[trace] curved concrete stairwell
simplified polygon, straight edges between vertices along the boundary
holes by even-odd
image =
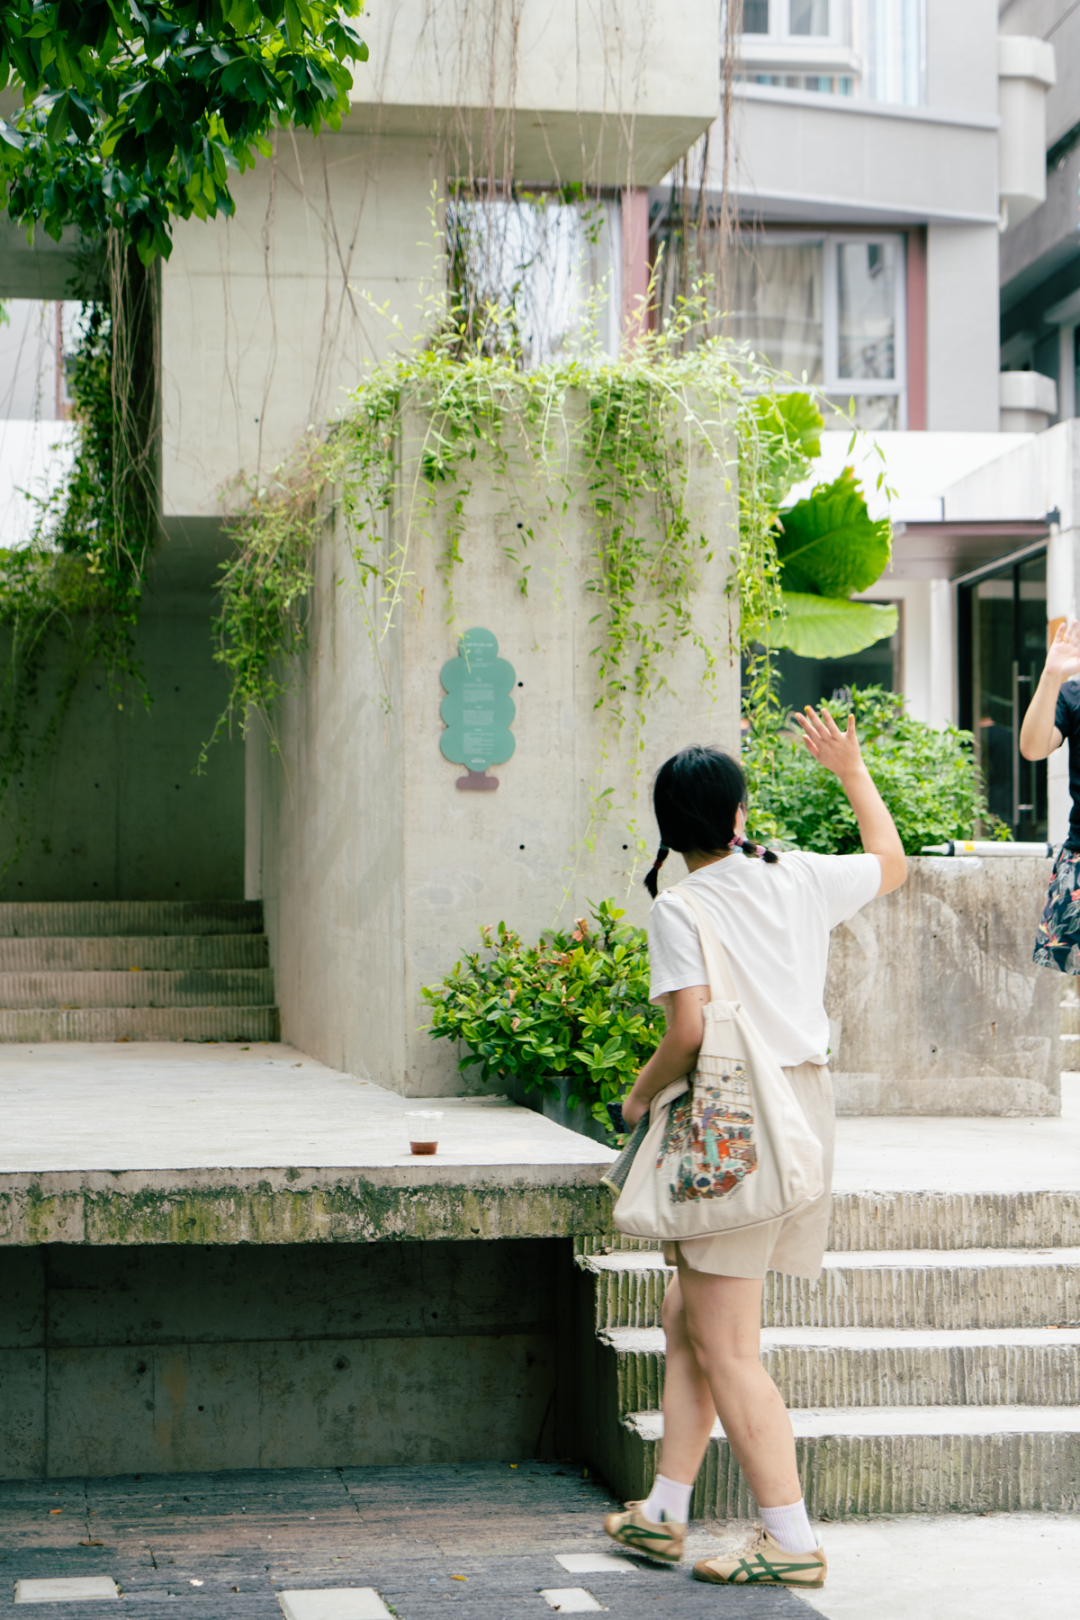
[[[53,1041],[277,1041],[280,1033],[260,901],[172,902],[76,902],[0,903],[0,1041],[24,1044]]]
[[[847,1193],[834,1199],[832,1249],[818,1285],[770,1274],[766,1282],[762,1357],[790,1406],[810,1513],[820,1517],[950,1511],[1080,1509],[1080,1192],[983,1195]],[[586,1453],[615,1489],[629,1499],[648,1493],[662,1429],[664,1343],[658,1315],[668,1272],[657,1250],[616,1239],[596,1252],[579,1252],[581,1351],[585,1367],[580,1414]],[[717,1423],[694,1495],[695,1517],[744,1518],[756,1510]]]

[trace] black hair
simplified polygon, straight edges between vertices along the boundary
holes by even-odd
[[[739,762],[720,749],[709,746],[689,746],[667,760],[658,770],[653,787],[654,812],[659,826],[661,841],[657,856],[644,881],[651,896],[656,897],[658,873],[671,848],[681,853],[721,851],[730,847],[735,839],[735,820],[738,809],[747,804],[747,785]],[[779,859],[774,851],[760,848],[745,838],[738,842],[746,856],[762,855],[769,864]]]

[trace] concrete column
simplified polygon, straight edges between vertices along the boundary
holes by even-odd
[[[998,277],[999,232],[996,226],[930,225],[927,234],[927,428],[932,431],[999,431],[999,332]]]
[[[926,430],[927,419],[927,253],[925,228],[916,228],[907,232],[906,277],[907,418],[908,431]]]
[[[295,687],[275,706],[276,753],[260,748],[262,891],[284,1037],[316,1057],[410,1096],[449,1095],[480,1089],[479,1080],[456,1071],[457,1052],[426,1034],[430,1016],[419,992],[479,945],[479,926],[504,922],[528,939],[585,912],[589,902],[615,896],[636,924],[648,916],[641,861],[656,847],[648,784],[657,766],[680,746],[706,739],[735,750],[739,734],[739,665],[728,649],[733,605],[725,591],[737,512],[733,446],[721,460],[693,449],[688,500],[689,518],[710,541],[693,606],[694,618],[716,653],[715,679],[706,678],[702,654],[686,640],[663,666],[671,688],[651,698],[638,753],[631,727],[614,735],[596,708],[598,640],[595,537],[585,493],[574,490],[559,528],[548,538],[543,503],[521,479],[521,506],[508,510],[504,478],[481,453],[471,471],[458,564],[444,568],[443,510],[417,514],[411,534],[404,604],[388,633],[373,642],[369,629],[384,613],[377,583],[354,589],[344,534],[328,535],[318,550],[308,646],[298,661]],[[441,755],[441,670],[471,626],[489,630],[514,670],[514,754],[492,768],[498,791],[459,791],[462,768]],[[402,436],[401,498],[394,506],[390,544],[405,545],[409,492],[422,486],[418,464],[425,423],[418,411],[408,414]],[[522,594],[515,511],[527,521],[536,509],[528,595]]]
[[[645,302],[649,285],[649,233],[648,190],[643,188],[625,188],[621,195],[622,259],[622,328],[624,344],[630,345],[647,325],[648,317]]]
[[[940,728],[957,722],[956,655],[956,592],[950,580],[942,578],[930,580],[930,700],[927,718],[933,726]]]
[[[1057,416],[1060,422],[1076,416],[1075,359],[1075,324],[1070,324],[1059,327],[1058,398]]]

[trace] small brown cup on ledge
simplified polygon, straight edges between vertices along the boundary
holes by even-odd
[[[433,1110],[408,1111],[406,1117],[409,1129],[410,1151],[413,1156],[432,1156],[436,1154],[438,1146],[439,1127],[444,1112]]]

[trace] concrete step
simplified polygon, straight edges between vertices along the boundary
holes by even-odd
[[[818,1284],[770,1272],[766,1278],[763,1321],[766,1326],[794,1326],[954,1329],[1016,1327],[1080,1326],[1080,1247],[1054,1250],[998,1250],[830,1252]],[[578,1266],[594,1275],[595,1329],[659,1326],[661,1303],[669,1272],[660,1253],[642,1251],[579,1257]]]
[[[941,1407],[826,1409],[792,1412],[800,1470],[811,1515],[830,1517],[916,1513],[1015,1511],[1075,1511],[1080,1503],[1080,1407]],[[721,1519],[752,1516],[756,1509],[717,1423],[695,1488],[693,1515]],[[624,1422],[626,1471],[620,1482],[630,1495],[645,1494],[653,1476],[663,1420],[659,1413],[636,1413]]]
[[[136,1007],[0,1010],[0,1042],[24,1044],[57,1041],[69,1042],[160,1041],[279,1041],[280,1023],[277,1007],[265,1005],[252,1006]]]
[[[1072,1190],[1016,1192],[840,1192],[833,1195],[829,1248],[841,1251],[871,1250],[880,1251],[1080,1247],[1080,1192]]]
[[[1080,1406],[1080,1328],[935,1331],[868,1329],[770,1328],[762,1333],[762,1360],[791,1408],[998,1406]],[[664,1372],[664,1335],[661,1329],[618,1328],[599,1335],[614,1357],[620,1416],[661,1407]]]
[[[1080,1037],[1080,1001],[1062,1002],[1060,1013],[1060,1032],[1063,1037]]]
[[[63,937],[258,934],[263,932],[262,904],[258,901],[163,901],[0,902],[0,937]]]
[[[836,1192],[833,1196],[829,1248],[842,1251],[867,1250],[881,1251],[1080,1247],[1080,1191],[1056,1190],[1015,1193],[885,1192]],[[577,1240],[577,1254],[597,1254],[659,1249],[653,1242],[614,1233]]]
[[[273,975],[268,968],[249,969],[177,970],[0,973],[0,1010],[20,1009],[175,1008],[245,1006],[273,1006]]]
[[[268,966],[268,943],[264,934],[227,934],[206,936],[64,937],[0,937],[0,973],[166,970],[203,971],[228,968],[259,969]]]

